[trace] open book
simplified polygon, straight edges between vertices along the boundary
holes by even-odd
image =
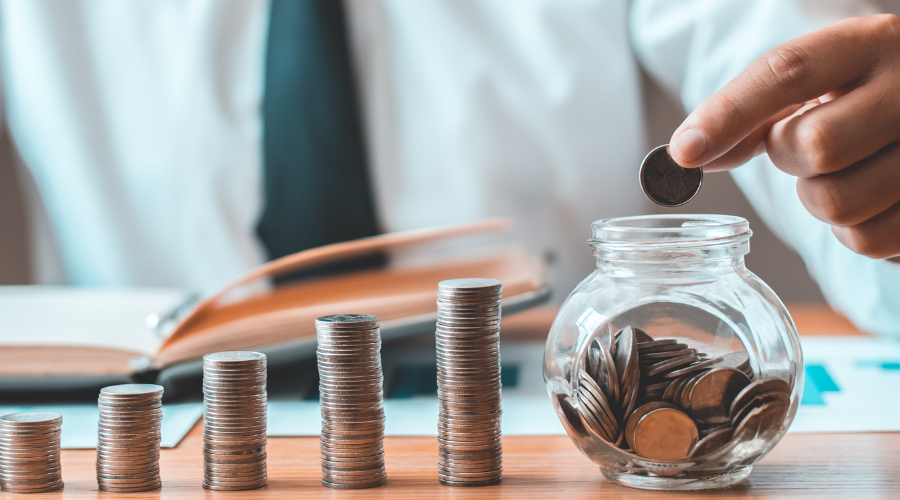
[[[364,313],[379,316],[384,340],[434,331],[437,285],[440,280],[465,277],[498,278],[503,284],[504,315],[535,305],[550,297],[544,284],[543,265],[538,259],[513,249],[427,265],[390,265],[384,268],[309,279],[273,288],[260,285],[273,277],[330,262],[481,233],[504,230],[506,222],[494,219],[472,224],[394,233],[310,249],[262,265],[192,307],[175,319],[173,328],[164,335],[146,325],[148,315],[175,309],[189,296],[186,292],[172,289],[86,289],[38,286],[0,287],[0,391],[19,388],[80,386],[124,380],[165,380],[180,373],[198,371],[204,353],[227,350],[259,350],[270,355],[270,362],[289,361],[315,353],[315,317],[338,313]]]

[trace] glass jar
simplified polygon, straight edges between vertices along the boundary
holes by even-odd
[[[621,485],[650,489],[699,489],[726,486],[740,481],[781,439],[795,416],[803,384],[802,355],[796,329],[784,305],[769,287],[744,266],[751,232],[745,218],[717,215],[654,215],[605,219],[592,224],[592,245],[598,268],[577,286],[561,307],[549,333],[544,360],[545,383],[555,409],[574,444],[599,466],[604,476]]]

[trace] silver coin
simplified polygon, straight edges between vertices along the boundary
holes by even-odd
[[[59,426],[62,424],[62,416],[56,412],[36,411],[25,411],[7,414],[0,417],[0,428],[14,428],[44,426],[48,427]]]

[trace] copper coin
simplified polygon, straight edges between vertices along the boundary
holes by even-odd
[[[710,454],[720,449],[732,439],[733,433],[733,428],[729,427],[722,427],[708,434],[702,439],[697,442],[691,449],[688,455],[689,459]]]
[[[679,410],[671,408],[659,408],[650,411],[635,424],[633,448],[639,454],[652,460],[669,461],[683,460],[699,439],[698,430],[693,420],[687,415]]]
[[[730,408],[730,415],[734,416],[737,411],[744,407],[755,397],[762,393],[775,392],[782,392],[788,394],[790,393],[790,387],[786,381],[776,378],[771,378],[754,381],[746,386],[740,393],[735,396]]]
[[[626,422],[624,434],[627,442],[633,449],[634,432],[637,423],[641,418],[654,409],[665,408],[676,408],[669,404],[661,402],[651,402],[643,405],[634,410],[628,418]]]
[[[746,387],[750,384],[749,378],[741,371],[734,368],[717,368],[703,374],[692,387],[689,397],[690,403],[690,411],[693,417],[704,423],[718,424],[730,421],[730,407],[736,396]]]

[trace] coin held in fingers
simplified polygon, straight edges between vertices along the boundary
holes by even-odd
[[[684,168],[677,164],[671,157],[668,151],[668,145],[662,145],[649,152],[641,164],[639,177],[642,189],[647,197],[656,204],[667,207],[675,207],[683,205],[690,201],[699,191],[702,181],[703,173],[701,168]]]

